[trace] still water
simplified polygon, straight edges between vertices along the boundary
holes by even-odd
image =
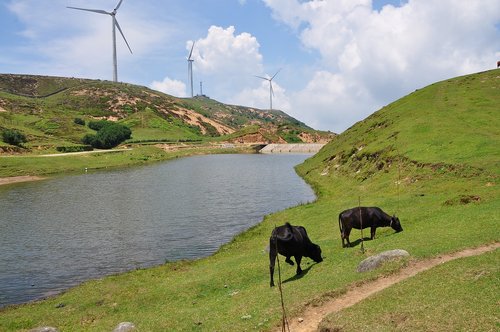
[[[316,199],[313,191],[295,172],[293,167],[306,159],[309,155],[214,155],[190,157],[142,167],[61,177],[43,181],[5,186],[0,189],[0,307],[10,304],[25,302],[51,295],[90,279],[138,268],[148,267],[170,261],[203,257],[212,254],[223,244],[228,242],[237,234],[260,222],[266,214]]]

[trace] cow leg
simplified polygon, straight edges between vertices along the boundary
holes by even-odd
[[[376,227],[371,227],[371,239],[372,241],[375,237],[376,229]]]
[[[294,264],[294,263],[291,259],[289,255],[288,258],[287,256],[285,262],[293,266]]]
[[[300,266],[302,256],[294,256],[297,264],[297,267],[296,274],[299,275],[302,273],[302,270]]]
[[[270,265],[270,287],[273,287],[274,285],[274,274],[275,262],[277,254],[276,251],[275,247],[271,246],[273,245],[271,244],[269,253]]]
[[[345,231],[344,237],[345,237],[347,243],[347,247],[351,247],[351,242],[350,244],[349,238],[351,230],[352,229],[348,228]]]

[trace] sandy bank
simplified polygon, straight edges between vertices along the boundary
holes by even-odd
[[[24,182],[41,180],[45,179],[45,177],[35,176],[16,176],[14,177],[8,177],[0,178],[0,185],[12,184],[15,183]]]

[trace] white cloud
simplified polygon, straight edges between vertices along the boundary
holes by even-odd
[[[386,5],[379,11],[373,9],[371,0],[308,1],[288,0],[263,0],[273,12],[273,17],[295,29],[300,37],[302,44],[310,49],[318,51],[321,56],[320,69],[306,86],[292,97],[292,114],[304,113],[303,120],[317,128],[341,131],[375,111],[379,107],[425,85],[446,78],[493,68],[495,56],[500,48],[500,35],[498,27],[500,20],[500,13],[497,0],[451,1],[411,0],[399,7]]]
[[[341,75],[325,71],[317,71],[305,88],[292,96],[292,107],[290,114],[302,120],[314,128],[329,130],[332,128],[347,128],[378,106],[376,101],[372,99],[368,91],[362,86],[351,82]]]
[[[258,78],[253,77],[258,84],[256,88],[245,88],[227,101],[232,104],[243,105],[263,109],[269,109],[270,105],[270,97],[269,82],[263,80],[259,83]],[[273,109],[278,109],[288,113],[291,109],[290,105],[290,101],[286,93],[286,90],[273,80],[273,98],[272,96]]]
[[[256,70],[260,71],[262,67],[262,56],[259,52],[260,45],[255,37],[248,33],[244,32],[235,36],[235,26],[230,26],[226,29],[216,26],[211,26],[206,37],[196,41],[196,46],[193,52],[193,57],[195,60],[195,68],[204,74],[226,75],[230,73],[237,73],[244,74],[255,73]],[[188,42],[186,48],[190,49],[192,43]]]
[[[234,103],[242,100],[234,97],[241,91],[245,91],[249,86],[256,86],[258,83],[253,75],[261,74],[263,69],[262,62],[263,58],[259,50],[260,46],[256,38],[247,32],[236,33],[235,27],[231,26],[224,28],[216,26],[212,26],[208,29],[206,37],[196,40],[192,56],[194,60],[193,69],[194,81],[201,80],[203,81],[204,92],[210,95],[210,91],[216,91],[218,99],[223,102]],[[191,50],[192,41],[187,41],[186,46],[187,53]]]
[[[150,86],[153,89],[173,96],[182,97],[187,97],[186,88],[186,84],[180,81],[171,79],[167,77],[160,82],[158,81],[153,81]]]

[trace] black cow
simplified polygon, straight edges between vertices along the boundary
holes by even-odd
[[[308,236],[305,228],[301,226],[292,226],[288,221],[285,225],[277,227],[273,230],[270,239],[270,249],[269,253],[270,263],[270,286],[274,287],[274,273],[275,261],[278,253],[286,257],[285,263],[286,262],[291,265],[295,264],[289,259],[293,256],[297,264],[296,275],[302,274],[302,270],[300,266],[301,260],[303,256],[311,258],[317,263],[322,262],[321,249],[319,245],[312,243]]]
[[[497,61],[497,68],[499,68],[500,66],[500,61]]]
[[[371,239],[374,239],[377,226],[378,227],[392,227],[397,232],[404,231],[399,220],[395,215],[392,217],[377,207],[356,207],[344,211],[339,214],[339,225],[343,247],[345,247],[344,239],[347,241],[347,246],[350,246],[349,236],[352,228],[358,229],[371,227]]]

